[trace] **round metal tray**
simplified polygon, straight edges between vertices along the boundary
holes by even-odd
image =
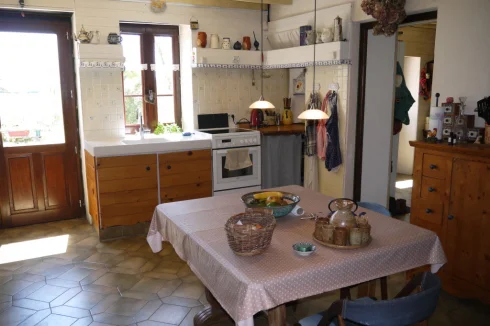
[[[320,244],[324,245],[324,246],[336,249],[346,250],[350,250],[362,248],[367,246],[371,243],[372,239],[372,237],[370,237],[369,241],[361,245],[353,246],[345,246],[337,245],[329,243],[324,242],[317,239],[313,233],[313,239]]]

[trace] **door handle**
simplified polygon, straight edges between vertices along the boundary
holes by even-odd
[[[448,220],[453,220],[455,217],[452,215],[448,215]]]
[[[435,188],[431,187],[429,187],[428,190],[430,192],[434,192],[435,190]]]

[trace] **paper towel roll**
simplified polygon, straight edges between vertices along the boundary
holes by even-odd
[[[437,127],[437,133],[436,137],[440,140],[442,139],[443,121],[444,115],[444,107],[431,107],[430,110],[430,114],[429,129],[432,130]]]
[[[291,214],[295,215],[296,216],[302,216],[304,213],[304,209],[302,208],[298,205],[296,205],[291,212]]]

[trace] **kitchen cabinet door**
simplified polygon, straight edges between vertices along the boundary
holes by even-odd
[[[454,159],[452,171],[451,193],[447,228],[446,253],[448,259],[447,270],[451,275],[490,291],[490,236],[486,233],[490,228],[490,162],[481,162],[458,159]]]

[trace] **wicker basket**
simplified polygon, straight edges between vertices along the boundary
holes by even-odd
[[[267,249],[270,244],[276,223],[272,210],[260,208],[249,208],[243,213],[235,215],[229,218],[225,225],[229,246],[235,254],[242,256],[252,256],[261,254]],[[236,224],[241,221],[242,225]],[[257,223],[261,228],[256,227]]]

